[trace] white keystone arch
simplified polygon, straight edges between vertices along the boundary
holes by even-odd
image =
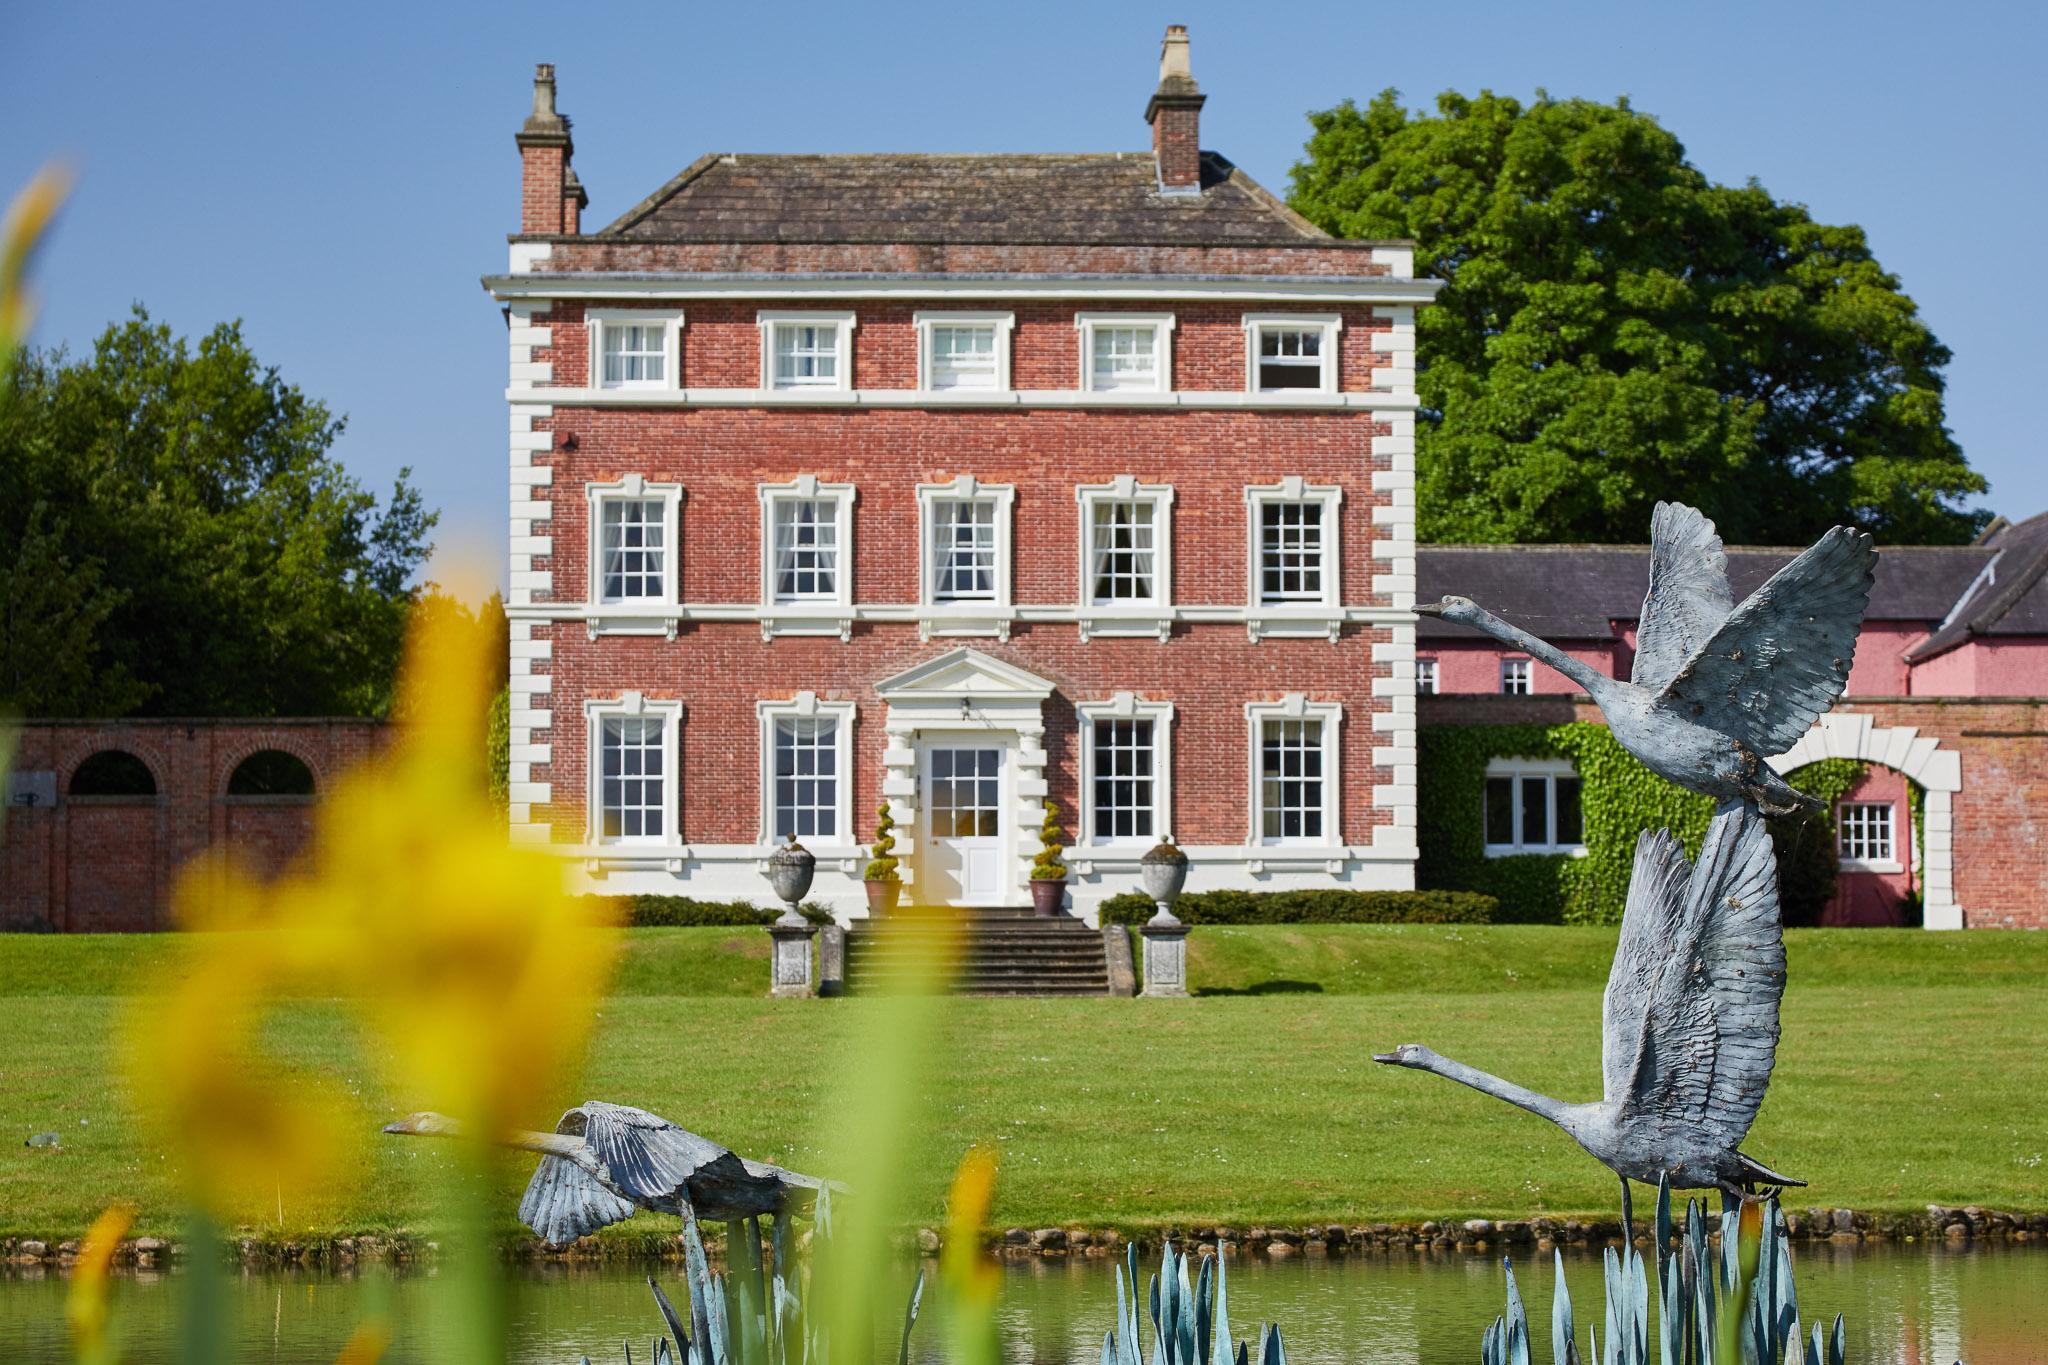
[[[1964,926],[1963,911],[1955,900],[1953,873],[1953,800],[1962,785],[1960,754],[1940,747],[1938,739],[1920,736],[1916,727],[1876,727],[1868,714],[1829,713],[1790,750],[1768,761],[1781,775],[1822,759],[1839,758],[1877,763],[1898,771],[1923,789],[1925,854],[1921,877],[1926,929],[1958,929]]]

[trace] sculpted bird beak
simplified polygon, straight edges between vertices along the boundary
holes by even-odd
[[[1438,603],[1418,604],[1413,608],[1417,615],[1440,618],[1444,615],[1445,603],[1437,602]]]
[[[1372,1059],[1377,1063],[1399,1065],[1400,1061],[1398,1054],[1389,1053],[1387,1054],[1374,1054]]]

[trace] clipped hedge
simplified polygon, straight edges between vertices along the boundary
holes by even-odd
[[[780,908],[764,908],[746,900],[706,901],[683,896],[644,894],[628,897],[601,898],[608,902],[612,921],[631,927],[689,927],[764,926],[780,915]],[[826,924],[834,918],[827,907],[818,902],[804,902],[798,908],[813,923]]]
[[[1499,904],[1492,896],[1460,891],[1380,891],[1327,889],[1319,890],[1256,892],[1228,890],[1183,894],[1174,905],[1175,915],[1191,924],[1234,925],[1316,923],[1440,923],[1481,924],[1495,922]],[[1138,893],[1127,893],[1107,898],[1099,909],[1103,925],[1139,925],[1153,916],[1157,905]]]

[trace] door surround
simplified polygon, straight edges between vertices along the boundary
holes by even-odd
[[[1024,905],[1028,899],[1028,866],[1018,847],[1022,834],[1042,822],[1047,791],[1043,704],[1055,689],[1051,681],[976,649],[956,646],[877,683],[875,691],[885,705],[882,791],[898,829],[898,855],[904,859],[905,901],[920,901],[919,871],[926,855],[922,758],[925,734],[971,744],[976,736],[1007,749],[1004,799],[1007,803],[1008,868],[1001,873],[995,904]]]

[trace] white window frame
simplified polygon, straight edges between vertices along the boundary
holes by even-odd
[[[1526,656],[1502,658],[1499,662],[1500,695],[1533,695],[1533,659]],[[1512,688],[1509,683],[1518,681],[1522,685],[1518,688]]]
[[[1247,746],[1247,807],[1250,817],[1246,843],[1251,848],[1337,850],[1344,846],[1341,827],[1341,731],[1344,707],[1338,702],[1309,702],[1303,694],[1291,693],[1276,702],[1246,704]],[[1267,839],[1264,835],[1262,764],[1263,727],[1267,721],[1319,720],[1323,770],[1322,837],[1315,839]]]
[[[761,390],[785,393],[844,393],[853,389],[853,334],[858,317],[853,310],[814,311],[762,310],[756,314],[761,336]],[[835,325],[835,344],[834,381],[830,383],[799,382],[779,383],[776,376],[776,343],[778,330],[783,327]]]
[[[679,824],[680,797],[683,775],[681,769],[681,729],[686,711],[682,701],[656,701],[635,690],[626,690],[615,700],[588,700],[583,704],[586,721],[586,827],[589,844],[610,848],[679,848],[683,846]],[[663,724],[662,752],[664,764],[662,814],[665,833],[661,838],[606,837],[602,832],[603,823],[601,747],[603,722],[618,719],[659,719]]]
[[[1902,844],[1897,802],[1888,800],[1843,800],[1837,802],[1835,813],[1838,868],[1843,871],[1882,873],[1898,873],[1906,870],[1899,854]],[[1850,856],[1845,850],[1843,813],[1852,808],[1883,808],[1890,856],[1877,858]]]
[[[1140,851],[1172,838],[1172,732],[1176,709],[1171,702],[1143,700],[1128,692],[1119,692],[1107,700],[1078,704],[1075,709],[1081,733],[1079,775],[1081,812],[1078,836],[1080,845],[1105,849],[1127,848]],[[1153,835],[1116,839],[1099,832],[1094,794],[1095,774],[1094,725],[1099,720],[1124,721],[1148,720],[1152,725],[1153,783]]]
[[[615,612],[628,615],[659,607],[673,607],[678,600],[681,550],[680,512],[683,490],[679,483],[652,483],[633,473],[613,482],[586,484],[588,539],[587,605],[605,616]],[[664,542],[662,589],[658,597],[603,600],[603,576],[602,516],[605,504],[617,501],[660,501]],[[664,623],[640,628],[673,630],[674,611],[663,614]]]
[[[924,639],[936,635],[994,635],[1007,641],[1014,618],[1014,485],[983,484],[971,475],[961,475],[949,482],[918,484],[916,490],[919,512],[919,621]],[[995,594],[992,600],[941,602],[937,596],[938,567],[935,539],[939,504],[960,501],[992,503],[995,538]]]
[[[1548,855],[1584,856],[1584,784],[1581,778],[1581,839],[1575,843],[1558,843],[1556,780],[1560,778],[1580,779],[1580,775],[1567,759],[1530,759],[1506,757],[1489,760],[1484,779],[1508,779],[1514,784],[1511,808],[1513,841],[1507,844],[1493,844],[1485,829],[1485,788],[1482,782],[1480,820],[1485,855],[1489,857]],[[1527,778],[1545,779],[1546,818],[1551,837],[1550,842],[1539,844],[1526,842],[1522,829],[1521,782]]]
[[[1174,617],[1172,515],[1175,491],[1171,485],[1139,483],[1133,475],[1120,475],[1106,483],[1078,485],[1075,491],[1079,507],[1078,614],[1081,638],[1084,642],[1096,634],[1153,634],[1163,641],[1169,637]],[[1153,503],[1154,546],[1152,598],[1123,604],[1095,603],[1093,593],[1094,563],[1093,530],[1097,505],[1121,501]]]
[[[1244,491],[1247,510],[1247,584],[1246,617],[1250,638],[1255,641],[1266,635],[1324,635],[1337,640],[1342,623],[1341,584],[1342,563],[1341,536],[1342,487],[1331,485],[1310,485],[1298,476],[1290,476],[1272,485],[1247,486]],[[1321,591],[1318,600],[1263,601],[1263,513],[1266,506],[1289,503],[1318,504],[1322,507],[1323,555]]]
[[[835,634],[850,640],[853,616],[854,522],[855,485],[827,484],[808,474],[785,483],[756,485],[762,514],[759,549],[761,568],[761,620],[764,640],[779,634]],[[776,581],[775,525],[778,505],[795,501],[831,502],[835,505],[838,555],[832,596],[778,601]]]
[[[854,701],[821,701],[813,691],[803,691],[786,700],[761,700],[756,703],[759,739],[760,795],[760,843],[766,850],[781,842],[776,833],[775,746],[777,724],[786,720],[832,719],[837,725],[834,737],[836,786],[833,805],[837,834],[833,839],[806,845],[815,853],[821,850],[850,851],[857,847],[853,823],[853,729],[858,712]]]
[[[913,314],[918,346],[918,387],[921,392],[973,395],[1011,391],[1011,337],[1016,316],[1009,312],[975,312],[921,311]],[[972,327],[993,328],[994,383],[988,386],[955,386],[941,390],[934,386],[933,335],[935,330],[944,327]]]
[[[590,389],[672,391],[681,388],[681,335],[685,315],[679,310],[606,308],[586,310],[585,319],[588,341],[588,385]],[[627,380],[607,382],[603,376],[603,345],[605,328],[623,324],[644,326],[659,325],[663,330],[663,359],[664,377],[660,380]]]
[[[1079,336],[1080,370],[1078,388],[1084,391],[1104,393],[1149,394],[1173,391],[1172,339],[1177,319],[1169,313],[1105,312],[1101,313],[1077,313],[1075,323]],[[1095,336],[1097,328],[1150,327],[1154,330],[1154,353],[1156,364],[1154,383],[1149,386],[1123,386],[1099,389],[1095,383],[1093,359]]]
[[[1417,657],[1415,662],[1416,672],[1416,691],[1418,695],[1440,695],[1440,660],[1438,656]]]
[[[1341,315],[1332,314],[1299,315],[1259,313],[1243,315],[1246,359],[1246,392],[1252,394],[1272,394],[1283,398],[1307,394],[1334,394],[1340,390],[1339,345],[1342,323]],[[1259,352],[1263,332],[1282,331],[1320,331],[1320,382],[1313,388],[1264,388],[1260,382]]]

